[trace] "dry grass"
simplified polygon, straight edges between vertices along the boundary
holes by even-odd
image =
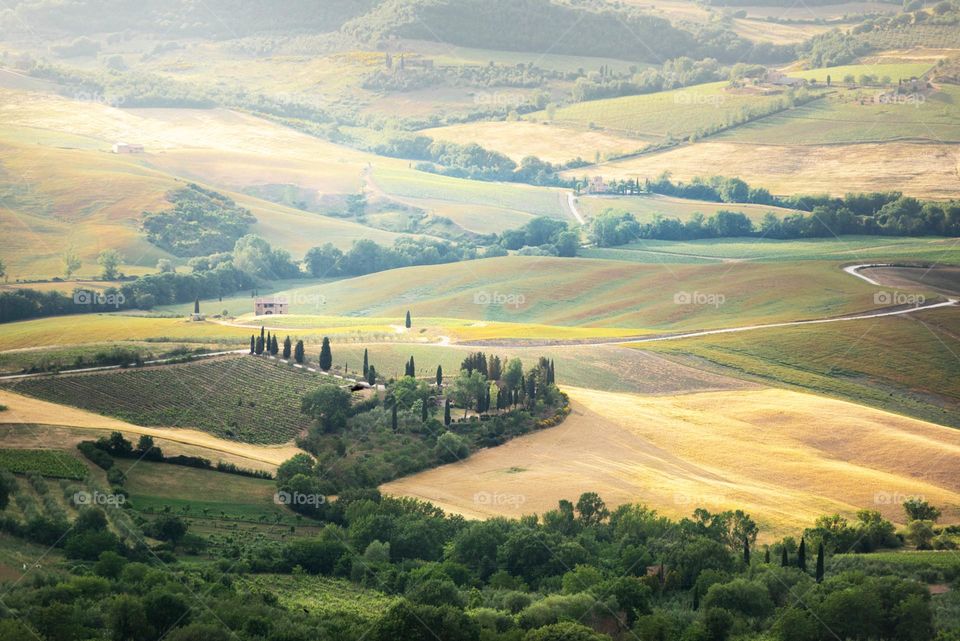
[[[473,517],[543,513],[563,498],[576,499],[581,492],[596,491],[609,503],[643,502],[671,517],[688,516],[697,505],[713,510],[743,508],[759,521],[766,537],[797,533],[822,514],[837,512],[850,516],[860,508],[876,509],[895,521],[902,521],[902,511],[896,500],[900,495],[921,494],[933,504],[945,507],[944,523],[960,520],[960,481],[954,473],[960,463],[960,431],[840,401],[783,390],[712,392],[662,397],[651,397],[569,388],[575,411],[563,425],[524,437],[456,463],[386,484],[383,491],[428,499],[449,510]]]
[[[688,180],[694,177],[714,175],[738,176],[752,185],[765,187],[778,194],[811,193],[827,193],[839,196],[852,191],[881,191],[898,190],[912,196],[934,198],[954,198],[960,188],[958,169],[960,162],[960,146],[948,144],[893,143],[842,145],[775,145],[705,142],[681,147],[671,151],[605,164],[587,173],[601,174],[606,178],[655,178],[668,169],[675,179]],[[567,174],[580,176],[585,170],[575,170]]]
[[[58,429],[77,428],[99,431],[94,437],[102,436],[104,431],[121,431],[130,439],[145,434],[163,440],[158,443],[165,449],[170,444],[204,450],[203,457],[218,460],[224,455],[244,460],[246,467],[253,467],[252,463],[258,463],[266,467],[278,465],[301,451],[292,444],[272,446],[248,444],[220,439],[204,432],[189,429],[145,427],[86,411],[15,394],[0,388],[0,402],[9,408],[0,416],[4,425],[54,426]],[[48,439],[41,433],[22,428],[18,433],[5,429],[2,441],[7,446],[25,446],[30,443],[42,442],[46,446],[63,441]],[[89,432],[83,436],[89,438]]]

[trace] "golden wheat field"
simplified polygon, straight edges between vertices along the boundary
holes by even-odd
[[[766,536],[796,534],[822,514],[840,513],[851,518],[858,509],[876,509],[895,522],[902,519],[900,504],[908,495],[922,495],[934,504],[947,506],[944,522],[960,520],[960,479],[955,475],[960,463],[960,431],[824,397],[774,389],[744,390],[652,397],[567,387],[574,413],[563,424],[479,453],[466,460],[385,484],[384,492],[422,498],[469,517],[516,516],[553,509],[560,498],[576,499],[582,492],[596,491],[610,504],[642,502],[670,517],[688,516],[698,505],[713,510],[744,508],[756,518]]]

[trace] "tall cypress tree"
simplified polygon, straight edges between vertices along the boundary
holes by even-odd
[[[444,425],[449,426],[451,422],[451,406],[450,399],[446,397],[444,408]]]
[[[298,340],[295,347],[294,354],[294,360],[301,365],[304,361],[305,355],[305,351],[304,344],[302,340]]]
[[[421,422],[425,423],[428,418],[428,398],[422,399],[421,414]]]
[[[789,561],[786,546],[782,546],[781,563],[781,567],[789,567]]]
[[[264,350],[264,339],[262,336],[257,338],[255,349],[255,353],[258,355],[262,354]]]
[[[284,359],[289,360],[291,356],[292,347],[292,343],[290,337],[286,336],[283,345],[283,353],[282,355]]]
[[[333,360],[329,337],[324,337],[319,358],[319,365],[322,371],[329,371],[332,366]]]
[[[255,336],[251,334],[250,341],[250,354],[255,354],[255,344],[256,346],[255,340]]]
[[[369,349],[365,348],[363,358],[363,376],[366,377],[368,373],[369,365],[368,354],[368,350]]]
[[[409,310],[406,313],[405,323],[405,327],[409,329],[410,328],[412,327],[412,323],[411,314]]]
[[[768,545],[765,549],[764,563],[769,565],[771,560],[769,547]]]
[[[817,583],[823,582],[825,568],[824,567],[824,546],[822,542],[820,542],[818,548],[817,558],[816,565],[816,579]]]
[[[369,365],[367,375],[367,382],[372,386],[376,384],[377,374],[374,365]]]
[[[436,372],[436,383],[439,390],[442,386],[443,382],[443,373],[442,366],[438,364]]]
[[[749,568],[751,559],[751,552],[750,548],[749,539],[745,537],[744,539],[743,554],[743,558],[745,563]]]
[[[270,349],[271,355],[276,356],[279,352],[279,347],[276,334],[272,339],[272,343]]]
[[[392,404],[391,417],[391,421],[392,429],[394,432],[398,431],[398,405],[395,399]]]
[[[797,563],[799,568],[806,573],[807,568],[806,557],[806,551],[805,540],[802,536],[798,552]]]

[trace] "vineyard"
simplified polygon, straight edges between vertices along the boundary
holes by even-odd
[[[344,580],[320,576],[300,575],[289,576],[267,575],[262,574],[243,577],[241,584],[244,589],[253,592],[265,592],[274,594],[280,604],[289,608],[305,609],[311,612],[334,614],[350,614],[368,621],[375,620],[379,613],[386,611],[396,602],[396,598],[368,589],[362,588]]]
[[[249,356],[243,356],[195,363],[67,376],[44,377],[19,381],[11,386],[15,391],[49,401],[72,406],[119,418],[138,425],[191,428],[209,432],[221,437],[252,443],[275,444],[287,442],[309,426],[311,420],[300,412],[301,398],[319,383],[316,375],[285,365]]]
[[[22,473],[35,472],[45,477],[76,480],[84,479],[87,475],[88,471],[84,464],[78,459],[60,451],[48,450],[0,449],[0,469],[15,473]]]

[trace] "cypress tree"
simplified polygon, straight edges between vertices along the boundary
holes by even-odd
[[[194,310],[194,314],[199,315],[200,311],[200,303],[199,298],[198,296],[195,300]]]
[[[749,568],[751,559],[751,552],[750,548],[749,539],[745,537],[744,539],[743,554],[743,558],[745,563]]]
[[[374,365],[369,365],[367,375],[367,382],[372,386],[376,384],[377,374]]]
[[[451,422],[451,404],[449,398],[446,398],[444,408],[444,425],[449,426]]]
[[[820,542],[818,548],[816,567],[816,579],[817,583],[822,582],[824,577],[824,547],[822,542]]]
[[[279,353],[279,347],[276,334],[272,339],[272,343],[270,349],[271,354],[275,356]]]
[[[367,348],[365,348],[363,358],[363,376],[365,377],[367,376],[369,367],[368,352]]]
[[[782,546],[781,563],[781,567],[789,567],[789,561],[786,546]]]
[[[255,352],[257,355],[261,355],[264,350],[264,338],[259,336],[256,341]]]
[[[391,421],[392,429],[395,433],[398,429],[398,405],[395,399],[392,404],[391,417]]]
[[[411,355],[408,365],[408,376],[415,377],[416,373],[414,357]]]
[[[807,568],[806,557],[806,552],[805,541],[802,536],[798,552],[797,562],[798,566],[802,571],[806,572]]]
[[[250,341],[250,354],[255,354],[255,336],[251,334]]]
[[[405,327],[409,329],[412,325],[412,321],[410,312],[409,309],[406,313],[405,323]]]
[[[270,332],[267,332],[265,343],[265,350],[268,354],[271,350],[272,346],[272,340]]]
[[[443,382],[443,375],[442,366],[438,364],[436,374],[436,383],[439,390],[442,386]]]
[[[425,423],[428,418],[428,399],[422,399],[421,418],[421,422]]]
[[[264,326],[261,326],[261,328],[260,337],[261,341],[265,340],[265,330]]]
[[[304,361],[305,352],[303,340],[298,340],[295,347],[294,354],[294,358],[296,362],[302,364]]]
[[[769,545],[765,550],[765,555],[764,560],[765,564],[770,564],[771,559]]]
[[[693,591],[693,600],[692,609],[696,611],[699,609],[700,601],[699,593],[699,589],[695,583]]]
[[[286,336],[283,345],[283,358],[289,360],[291,356],[292,348],[292,344],[291,340],[289,336]]]
[[[329,371],[332,366],[333,360],[329,337],[324,337],[319,358],[319,366],[324,372]]]

